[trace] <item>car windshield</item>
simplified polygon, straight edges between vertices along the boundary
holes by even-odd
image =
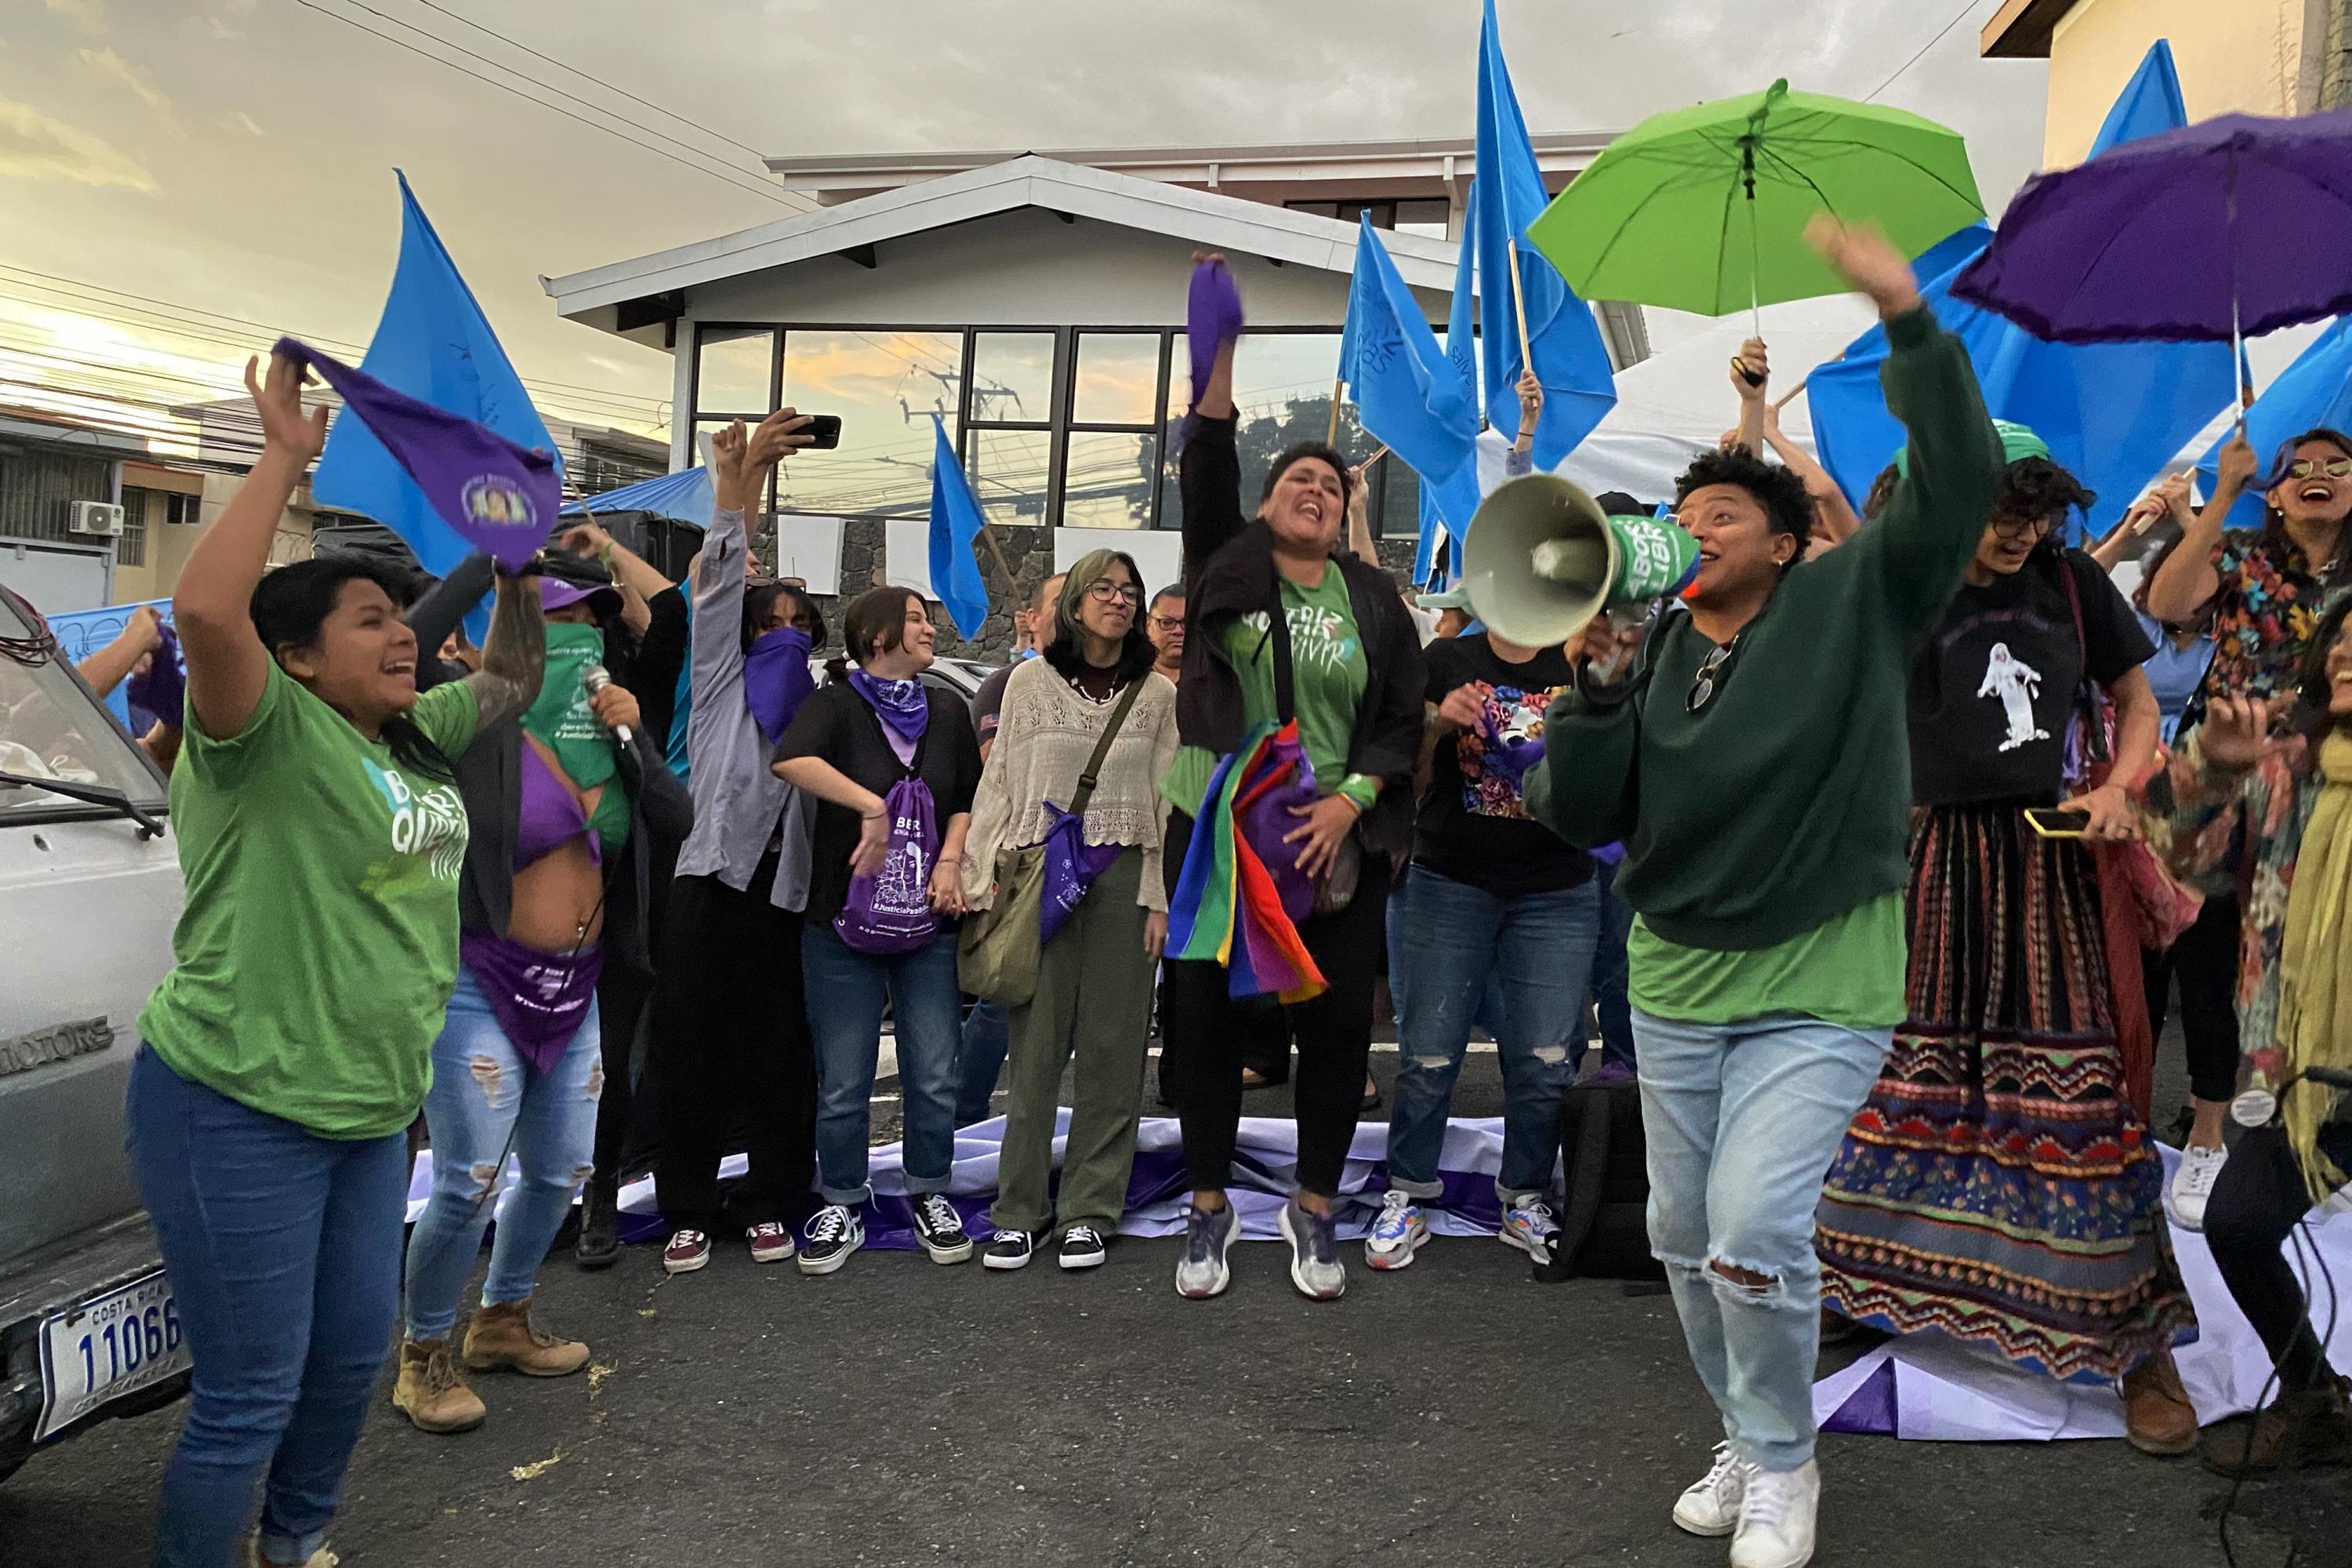
[[[104,786],[123,792],[134,805],[160,811],[165,805],[165,787],[158,773],[54,652],[30,653],[35,629],[5,597],[0,597],[0,773]],[[0,824],[32,815],[107,815],[110,809],[32,786],[0,784]]]

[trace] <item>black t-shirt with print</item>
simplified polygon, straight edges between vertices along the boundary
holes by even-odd
[[[1912,667],[1907,698],[1913,800],[1923,805],[2006,800],[2055,801],[2063,784],[2066,737],[2076,710],[2075,692],[2084,675],[2105,686],[2141,664],[2155,652],[2126,601],[2089,556],[2069,549],[2063,558],[2078,586],[2083,623],[2080,645],[2059,568],[2044,554],[2031,558],[2020,571],[1984,585],[1963,584]]]
[[[1476,730],[1445,731],[1436,742],[1429,788],[1419,803],[1414,859],[1429,870],[1503,899],[1581,885],[1594,873],[1591,858],[1527,816],[1517,783],[1501,763],[1496,739],[1540,739],[1547,707],[1573,679],[1570,662],[1559,648],[1544,648],[1525,664],[1511,664],[1496,656],[1484,632],[1433,642],[1425,650],[1428,702],[1440,703],[1452,689],[1476,681],[1491,689],[1484,700],[1486,721]]]
[[[813,755],[829,763],[851,780],[884,797],[906,773],[874,710],[846,679],[831,681],[805,699],[776,749],[776,761]],[[925,686],[930,716],[914,758],[915,771],[932,792],[935,829],[943,834],[948,817],[970,812],[982,767],[969,710],[961,698]],[[813,834],[811,886],[805,915],[813,921],[832,921],[845,905],[850,878],[849,862],[863,826],[857,812],[828,803],[818,803]]]

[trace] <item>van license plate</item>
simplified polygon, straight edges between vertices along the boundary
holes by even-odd
[[[44,1323],[42,1340],[44,1407],[34,1438],[39,1441],[112,1402],[163,1382],[190,1367],[190,1355],[168,1279],[161,1269]]]

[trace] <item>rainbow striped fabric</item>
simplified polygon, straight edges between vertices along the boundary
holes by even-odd
[[[1229,972],[1229,993],[1235,1000],[1271,995],[1286,1005],[1305,1002],[1323,993],[1328,984],[1298,933],[1297,923],[1312,908],[1312,886],[1296,873],[1277,828],[1289,818],[1282,807],[1316,799],[1312,770],[1299,743],[1295,721],[1279,728],[1260,725],[1235,752],[1221,759],[1207,786],[1171,906],[1169,955],[1174,959],[1219,963]],[[1265,858],[1282,857],[1278,871]]]

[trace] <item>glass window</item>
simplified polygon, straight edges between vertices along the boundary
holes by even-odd
[[[119,789],[142,806],[162,811],[165,803],[163,784],[108,715],[66,671],[64,650],[37,666],[0,654],[0,772],[24,778],[79,783]],[[0,823],[37,815],[108,816],[108,806],[81,803],[33,784],[0,784]],[[0,637],[29,640],[32,630],[7,602],[0,599]]]
[[[144,565],[151,496],[159,502],[153,509],[159,514],[163,511],[160,493],[136,488],[127,488],[122,492],[124,517],[121,532],[115,542],[115,558],[118,565]]]
[[[982,429],[973,431],[967,460],[975,496],[990,521],[1010,525],[1040,525],[1045,521],[1052,437],[1048,431]],[[928,508],[928,488],[923,501]]]
[[[1157,413],[1161,339],[1158,333],[1086,333],[1079,338],[1072,421],[1083,425],[1153,426]]]
[[[1157,435],[1141,432],[1073,431],[1067,437],[1062,525],[1072,527],[1140,529],[1150,526],[1151,497],[1158,470],[1160,445]]]
[[[974,334],[971,419],[976,423],[1049,423],[1052,419],[1052,391],[1056,337],[1051,332],[982,332]]]
[[[1445,199],[1400,201],[1394,205],[1394,232],[1443,240],[1449,237],[1450,205]]]
[[[1380,506],[1370,518],[1376,538],[1418,539],[1420,483],[1418,473],[1392,453],[1383,458],[1369,478],[1373,485]]]
[[[929,511],[933,411],[945,415],[950,439],[954,440],[961,382],[961,338],[955,332],[839,330],[785,332],[783,400],[804,412],[837,415],[844,421],[840,445],[835,450],[803,452],[778,468],[775,510],[818,515],[920,515]]]
[[[1253,502],[1268,464],[1277,452],[1297,442],[1325,440],[1329,425],[1339,340],[1338,333],[1263,333],[1244,336],[1235,353],[1234,396],[1241,417],[1236,437],[1244,499]],[[1367,457],[1378,443],[1362,431],[1352,403],[1341,403],[1336,444],[1343,453]]]
[[[696,408],[698,416],[724,413],[760,416],[770,411],[775,333],[770,329],[698,329]]]

